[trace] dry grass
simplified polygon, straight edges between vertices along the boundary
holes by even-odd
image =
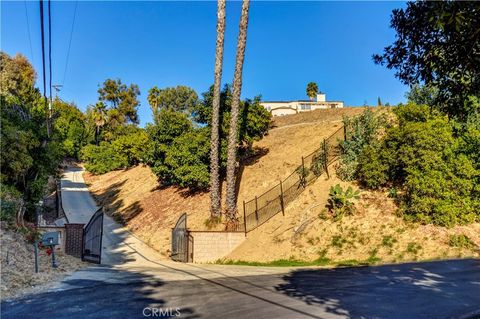
[[[333,175],[328,181],[322,176],[315,182],[295,201],[287,207],[285,218],[280,213],[263,226],[249,233],[246,241],[227,257],[231,259],[263,262],[292,257],[303,260],[314,260],[322,254],[333,260],[353,259],[364,260],[373,256],[385,262],[405,260],[466,256],[476,252],[448,246],[448,236],[453,233],[463,233],[470,237],[476,244],[480,246],[480,228],[478,224],[450,229],[427,226],[409,225],[396,215],[396,207],[393,201],[381,193],[364,192],[363,198],[357,205],[358,209],[355,216],[346,217],[340,222],[319,218],[324,212],[330,186],[339,183],[348,186]],[[188,227],[193,230],[204,230],[209,214],[209,193],[189,194],[175,187],[159,188],[155,177],[148,167],[139,166],[128,170],[111,172],[100,176],[85,175],[91,191],[100,203],[107,206],[108,210],[122,219],[130,230],[167,257],[170,249],[171,229],[182,213],[188,213]],[[275,126],[264,139],[254,144],[257,155],[246,160],[241,177],[238,202],[241,211],[241,203],[269,189],[293,171],[301,162],[301,156],[309,154],[320,146],[321,141],[341,126],[342,115],[354,116],[361,113],[364,108],[346,108],[342,109],[321,110],[273,119]],[[224,226],[218,225],[219,230]]]
[[[148,167],[139,166],[126,170],[115,171],[97,176],[87,173],[83,175],[98,204],[105,206],[110,213],[119,220],[124,222],[129,229],[165,256],[169,255],[171,231],[180,215],[186,212],[188,216],[188,227],[193,230],[205,229],[205,222],[209,217],[209,193],[190,194],[181,189],[174,187],[160,188],[156,178]],[[243,200],[248,200],[273,186],[280,179],[291,173],[293,169],[301,163],[301,156],[306,155],[318,148],[322,140],[340,127],[343,114],[358,114],[362,109],[346,109],[340,112],[336,110],[322,110],[322,116],[318,119],[320,123],[311,122],[307,125],[284,126],[272,129],[265,138],[254,144],[257,154],[246,161],[241,178],[238,202],[240,207]],[[330,122],[322,122],[325,115]],[[312,119],[318,118],[316,114]],[[221,229],[223,225],[217,225]]]
[[[56,253],[57,262],[60,266],[55,269],[51,267],[51,257],[47,255],[44,250],[39,250],[39,274],[35,273],[34,268],[34,250],[33,245],[27,243],[22,235],[2,227],[1,242],[1,282],[0,286],[1,292],[1,299],[16,297],[29,293],[37,292],[46,288],[59,281],[71,272],[88,265],[79,259],[71,256],[60,253]]]
[[[430,225],[408,224],[397,214],[397,207],[393,200],[386,193],[363,191],[361,198],[356,204],[356,213],[335,222],[325,208],[329,187],[338,183],[345,187],[359,188],[353,184],[343,182],[333,176],[328,180],[321,177],[304,191],[301,196],[287,207],[284,218],[280,213],[263,226],[249,233],[246,241],[228,256],[228,260],[257,261],[267,262],[283,259],[291,259],[312,261],[320,257],[327,258],[333,263],[337,264],[343,260],[389,262],[480,256],[480,223],[465,226],[458,226],[451,229]],[[476,248],[470,249],[451,247],[448,242],[451,234],[465,234],[476,244]]]

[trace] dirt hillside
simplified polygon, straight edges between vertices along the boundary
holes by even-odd
[[[209,216],[209,195],[205,193],[192,195],[175,187],[160,188],[156,178],[149,168],[144,166],[138,166],[130,169],[110,172],[99,176],[95,176],[88,173],[84,174],[85,179],[96,200],[121,221],[125,222],[128,228],[164,255],[168,256],[170,245],[170,232],[176,221],[183,212],[188,213],[188,228],[193,229],[205,229],[204,223]],[[260,141],[254,144],[257,155],[249,159],[244,167],[240,184],[238,201],[241,206],[242,200],[248,200],[268,189],[282,178],[291,173],[292,169],[300,164],[302,155],[307,155],[320,146],[323,139],[340,127],[343,115],[353,116],[362,112],[363,108],[346,108],[342,110],[319,110],[310,112],[308,117],[303,114],[274,118],[274,128]],[[295,125],[288,125],[289,117]]]
[[[34,269],[34,249],[33,245],[28,243],[22,235],[18,233],[6,228],[2,224],[0,237],[1,247],[1,282],[0,287],[2,300],[23,295],[28,293],[32,293],[46,288],[59,281],[71,272],[88,265],[79,259],[62,253],[57,253],[56,257],[59,267],[54,270],[51,266],[51,257],[47,255],[46,250],[39,250],[39,273],[35,273]]]
[[[328,181],[322,176],[305,190],[301,196],[287,207],[285,217],[279,214],[258,229],[249,233],[246,241],[226,258],[230,260],[255,261],[270,261],[289,258],[311,260],[321,257],[336,261],[347,258],[359,261],[368,259],[387,262],[405,260],[466,256],[476,254],[475,248],[452,247],[449,243],[450,235],[457,234],[467,235],[476,245],[480,245],[480,228],[478,224],[450,229],[406,224],[401,217],[396,216],[397,208],[393,200],[382,193],[363,192],[361,200],[357,203],[357,213],[335,222],[324,212],[330,186],[339,183],[346,187],[355,185],[341,182],[333,175]],[[170,232],[179,216],[185,211],[188,215],[188,227],[193,230],[205,230],[205,222],[209,216],[209,194],[205,193],[192,195],[175,187],[159,188],[156,178],[148,167],[140,166],[128,170],[111,172],[100,176],[85,175],[91,191],[100,203],[121,220],[136,234],[167,257],[170,249]],[[242,202],[262,193],[292,172],[301,162],[301,156],[306,155],[317,149],[322,141],[341,126],[342,117],[356,115],[362,112],[364,108],[346,108],[344,109],[322,110],[289,116],[274,118],[274,128],[260,141],[254,144],[256,155],[246,160],[241,177],[238,202],[241,208]]]
[[[361,263],[392,262],[480,256],[480,223],[466,226],[457,226],[451,229],[430,225],[408,224],[397,213],[397,207],[393,199],[381,192],[362,191],[360,200],[355,203],[356,211],[352,216],[346,216],[335,222],[327,211],[326,206],[330,187],[339,184],[345,189],[349,186],[359,189],[355,184],[343,182],[333,174],[328,180],[323,175],[311,185],[293,202],[287,206],[284,217],[279,213],[260,228],[248,233],[246,241],[226,257],[226,261],[268,262],[283,259],[291,259],[309,261],[323,259],[326,263],[355,265]],[[458,247],[450,243],[452,236],[467,236],[472,242],[472,246]],[[334,171],[333,164],[330,171]]]

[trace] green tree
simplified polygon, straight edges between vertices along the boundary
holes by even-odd
[[[318,85],[314,82],[309,82],[307,85],[306,89],[306,93],[308,97],[312,100],[314,99],[319,92]]]
[[[92,136],[86,124],[86,116],[73,104],[67,103],[57,98],[53,102],[53,126],[54,136],[62,145],[66,156],[78,159],[80,149],[92,140]]]
[[[219,217],[221,214],[221,196],[220,173],[220,118],[220,102],[222,69],[223,61],[224,38],[225,34],[226,14],[225,10],[226,2],[225,0],[218,0],[217,9],[217,34],[215,60],[214,79],[214,93],[212,109],[211,137],[210,142],[210,198],[211,202],[210,209],[212,217]]]
[[[375,188],[388,185],[394,185],[402,190],[400,199],[403,212],[407,219],[427,223],[432,223],[443,226],[450,226],[472,222],[478,218],[478,212],[480,208],[480,173],[476,157],[472,155],[471,150],[466,145],[462,135],[458,136],[457,124],[438,111],[431,111],[429,106],[409,104],[399,106],[394,109],[399,124],[388,129],[380,144],[376,144],[373,148],[369,146],[364,149],[359,160],[359,181],[366,186]],[[473,144],[478,140],[478,130],[474,135]]]
[[[153,114],[154,120],[157,120],[159,113],[162,109],[168,109],[180,112],[190,113],[191,111],[198,102],[198,96],[194,90],[186,86],[166,87],[168,88],[160,89],[155,86],[149,90],[148,101],[151,107]]]
[[[1,169],[0,178],[2,198],[16,198],[20,204],[18,205],[19,211],[27,210],[27,218],[33,217],[34,205],[42,196],[49,175],[55,174],[57,166],[63,156],[61,144],[55,135],[51,141],[47,143],[46,124],[45,119],[48,113],[43,99],[38,90],[34,85],[36,78],[36,72],[26,58],[20,55],[12,57],[0,51],[0,108],[1,142],[0,161]],[[7,191],[10,195],[2,193]]]
[[[167,166],[165,162],[168,149],[176,138],[193,130],[193,126],[186,114],[174,111],[170,109],[162,109],[159,113],[157,122],[146,127],[150,142],[146,156],[147,162],[152,169],[152,170],[159,178],[162,184],[167,185],[173,184],[173,176],[170,169]]]
[[[377,106],[382,106],[383,105],[380,97],[378,97],[377,100]]]
[[[379,55],[374,55],[374,61],[396,71],[396,76],[404,83],[409,85],[424,84],[437,90],[436,95],[435,105],[451,116],[464,120],[469,112],[478,112],[478,109],[472,110],[470,105],[466,103],[469,96],[478,96],[480,91],[480,65],[479,61],[480,43],[480,3],[473,1],[420,1],[407,3],[407,8],[393,10],[391,25],[397,32],[395,42],[385,48],[383,53]]]
[[[111,79],[107,79],[98,90],[99,96],[99,102],[103,102],[108,110],[107,112],[109,120],[109,125],[121,125],[131,123],[138,124],[138,120],[137,109],[139,105],[138,96],[140,93],[139,87],[135,84],[128,86],[122,83],[120,79],[115,80]]]
[[[237,42],[236,59],[233,86],[233,94],[231,112],[231,118],[229,132],[227,155],[227,191],[226,195],[227,213],[227,228],[234,228],[238,225],[237,208],[236,179],[237,157],[238,123],[241,90],[242,86],[242,75],[245,53],[248,22],[249,0],[243,0],[242,5],[242,9],[239,28],[239,33]]]

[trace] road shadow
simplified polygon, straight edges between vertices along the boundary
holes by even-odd
[[[63,289],[28,295],[22,298],[1,302],[1,315],[2,319],[17,318],[35,318],[39,319],[66,318],[70,319],[79,318],[143,318],[147,317],[166,318],[176,317],[181,318],[200,318],[193,308],[180,306],[166,294],[162,293],[165,283],[154,276],[138,272],[132,272],[104,267],[95,267],[82,270],[83,274],[78,278],[71,276],[62,282]],[[176,311],[179,307],[180,317]],[[152,315],[153,311],[157,315]]]
[[[480,311],[480,259],[458,260],[403,264],[368,267],[344,268],[313,270],[299,270],[293,271],[283,277],[284,283],[277,285],[275,289],[308,305],[320,305],[329,313],[350,318],[458,318],[466,314]]]

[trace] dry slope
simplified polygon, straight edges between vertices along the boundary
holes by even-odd
[[[125,222],[128,228],[164,255],[168,256],[170,241],[170,231],[179,216],[185,211],[188,215],[188,226],[192,229],[205,229],[204,222],[209,216],[209,197],[208,193],[191,194],[175,187],[159,188],[156,178],[148,167],[139,166],[123,171],[116,171],[97,176],[86,173],[84,177],[89,185],[90,190],[101,205],[105,205],[110,212]],[[249,159],[244,167],[239,188],[239,205],[244,200],[248,200],[268,189],[282,178],[289,174],[301,161],[301,156],[310,153],[320,146],[322,140],[341,126],[342,115],[354,115],[362,112],[362,108],[346,108],[342,110],[321,110],[310,112],[308,116],[300,114],[274,119],[274,127],[265,138],[254,144],[257,155]],[[295,125],[288,125],[289,118]]]

